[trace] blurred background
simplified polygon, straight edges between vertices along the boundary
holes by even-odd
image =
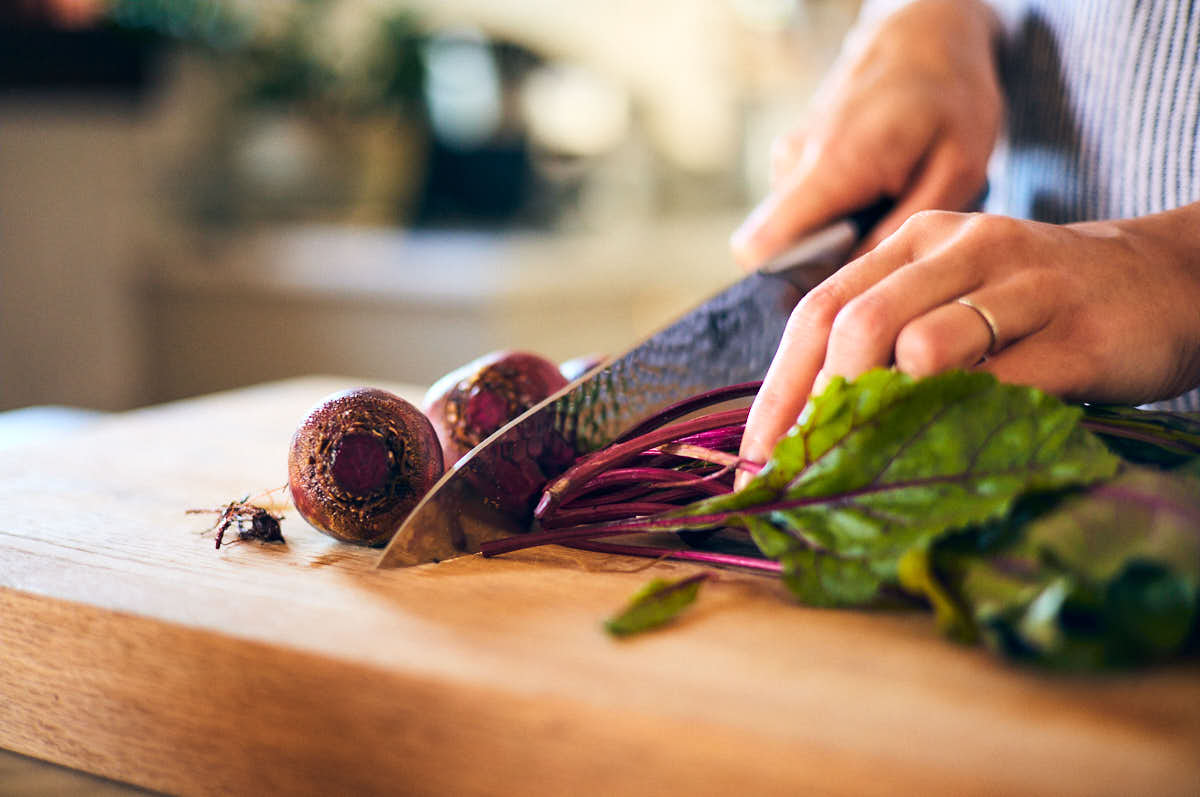
[[[0,410],[39,404],[111,411],[301,374],[331,374],[423,384],[491,348],[526,348],[556,359],[623,349],[738,276],[726,249],[729,234],[766,188],[768,144],[797,120],[857,12],[858,0],[506,0],[0,0]]]

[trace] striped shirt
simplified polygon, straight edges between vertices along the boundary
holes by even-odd
[[[999,63],[1008,105],[1006,127],[989,166],[990,191],[985,210],[1054,223],[1133,217],[1171,209],[1200,200],[1200,0],[989,0],[1002,23]],[[1200,389],[1155,406],[1162,408],[1200,410]],[[869,0],[863,13],[881,14],[904,4],[895,0]]]

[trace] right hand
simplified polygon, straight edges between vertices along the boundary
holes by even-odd
[[[965,210],[982,191],[986,182],[986,169],[1000,125],[1003,104],[994,57],[993,39],[999,22],[982,0],[916,0],[867,29],[850,34],[839,60],[814,98],[810,122],[779,138],[772,151],[772,191],[734,234],[731,243],[735,258],[744,269],[752,270],[808,231],[884,197],[896,199],[895,207],[864,239],[859,251],[863,253],[896,230],[912,213],[926,209]]]

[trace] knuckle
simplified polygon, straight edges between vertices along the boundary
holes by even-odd
[[[902,329],[897,338],[894,357],[898,369],[915,377],[921,377],[938,373],[958,363],[951,362],[952,353],[948,341],[944,336],[936,335],[928,328],[911,325]]]
[[[907,232],[919,234],[945,229],[959,214],[948,211],[935,209],[925,209],[914,212],[904,223],[901,229],[908,228]]]
[[[963,235],[987,243],[1010,241],[1017,235],[1020,229],[1020,224],[1017,220],[1007,216],[988,213],[973,213],[967,215],[963,228]]]
[[[872,182],[878,179],[871,170],[880,169],[886,171],[888,167],[879,157],[879,148],[873,144],[871,140],[855,129],[840,130],[830,129],[808,144],[813,148],[811,155],[825,171],[832,175],[838,175],[840,179],[857,182]],[[805,152],[806,158],[811,153]]]
[[[835,319],[846,303],[842,291],[835,280],[827,280],[808,292],[800,302],[792,316],[792,320],[798,323],[809,321],[815,325],[827,328],[833,325]]]
[[[873,293],[865,293],[847,303],[834,320],[832,334],[850,342],[868,342],[877,341],[887,334],[890,328],[890,317],[888,305]]]
[[[754,411],[756,423],[755,428],[748,437],[752,447],[763,448],[769,444],[769,429],[776,421],[791,422],[792,408],[796,402],[797,397],[790,393],[782,392],[778,389],[767,391],[761,391],[755,399]]]

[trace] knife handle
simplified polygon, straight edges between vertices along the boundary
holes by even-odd
[[[860,240],[864,235],[875,227],[895,206],[895,198],[883,197],[870,205],[848,215],[845,219],[854,225],[856,232],[856,238]]]
[[[895,199],[891,197],[882,197],[871,205],[850,214],[845,218],[856,227],[857,234],[860,239],[877,225],[895,206]],[[964,210],[971,212],[981,210],[990,192],[990,183],[986,182],[980,192],[975,198]]]
[[[873,203],[803,237],[786,250],[765,262],[757,271],[761,273],[784,277],[806,291],[841,267],[864,235],[874,228],[895,206],[895,198],[883,197]],[[990,185],[986,182],[980,193],[966,210],[972,211],[980,210],[989,193]]]
[[[785,251],[771,258],[758,268],[760,273],[784,277],[802,289],[807,290],[830,274],[844,263],[864,234],[875,226],[894,206],[892,198],[883,198],[801,238]]]

